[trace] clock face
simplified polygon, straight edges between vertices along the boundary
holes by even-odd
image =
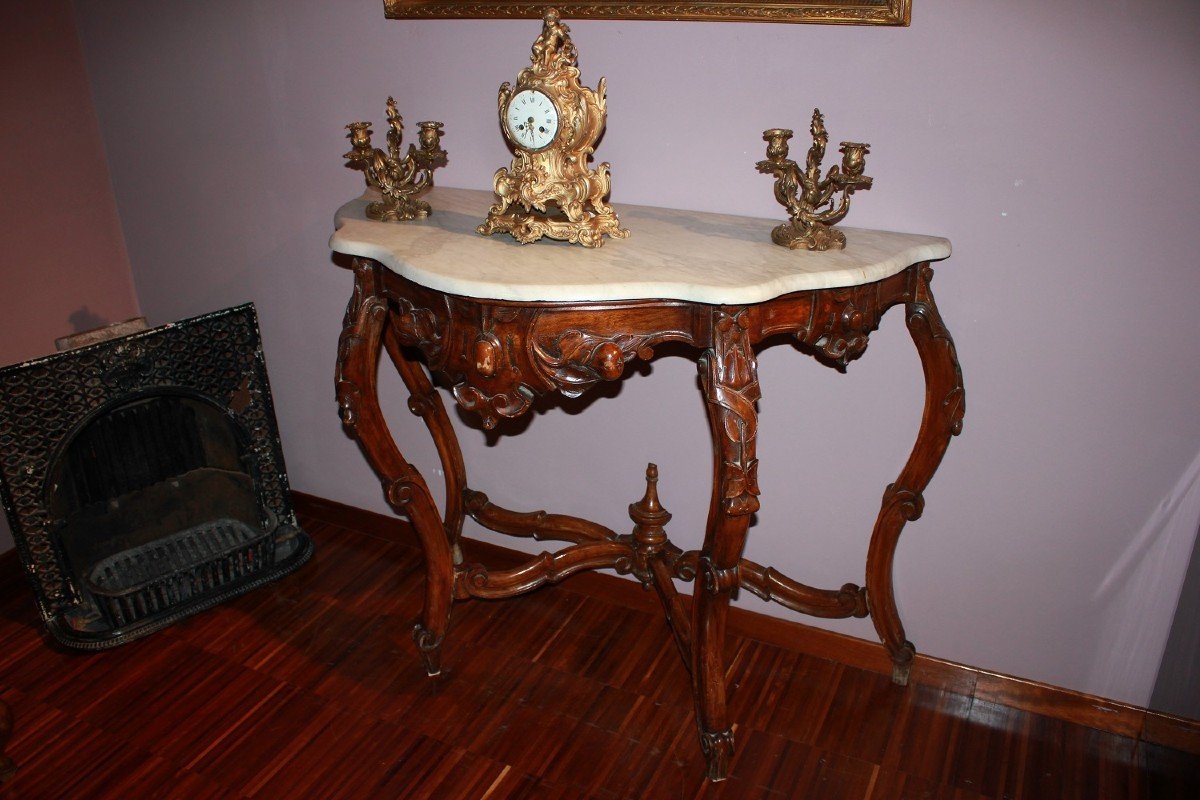
[[[529,150],[540,150],[548,146],[555,138],[559,129],[559,120],[557,108],[548,96],[540,91],[532,89],[525,89],[516,93],[510,100],[505,110],[504,124],[509,137],[517,146]]]

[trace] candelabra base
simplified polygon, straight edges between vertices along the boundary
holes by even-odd
[[[776,226],[772,231],[772,241],[779,245],[792,249],[804,249],[812,251],[825,251],[831,249],[845,249],[846,237],[842,232],[822,223],[806,223],[796,220]]]
[[[397,221],[408,221],[429,216],[432,207],[427,202],[411,198],[403,198],[395,200],[389,198],[383,200],[369,203],[366,209],[366,216],[371,220],[388,222]]]

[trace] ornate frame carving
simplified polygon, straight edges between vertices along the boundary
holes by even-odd
[[[741,2],[737,0],[710,0],[706,2],[649,2],[633,0],[599,0],[595,2],[556,2],[552,0],[538,0],[534,2],[508,2],[504,0],[476,0],[472,2],[453,2],[449,0],[384,0],[385,16],[392,19],[421,18],[541,18],[547,7],[557,8],[565,19],[595,19],[736,21],[904,26],[910,25],[912,0],[794,0],[784,3],[762,2]]]

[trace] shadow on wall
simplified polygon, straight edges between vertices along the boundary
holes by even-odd
[[[91,311],[87,305],[86,305],[68,315],[68,322],[70,325],[73,333],[79,333],[103,327],[109,324],[109,320],[102,317]]]
[[[1200,721],[1200,531],[1198,531],[1170,633],[1156,680],[1149,707],[1158,711]]]
[[[1197,654],[1200,649],[1200,574],[1196,549],[1200,515],[1200,451],[1168,494],[1151,510],[1140,530],[1130,540],[1090,599],[1104,617],[1104,635],[1099,642],[1108,657],[1093,659],[1094,671],[1091,682],[1103,697],[1115,696],[1120,685],[1145,687],[1143,695],[1124,698],[1128,703],[1200,719],[1199,679]],[[1148,613],[1149,607],[1160,607],[1174,601],[1176,607],[1173,621]],[[1178,598],[1163,597],[1161,587],[1184,585]],[[1168,639],[1176,639],[1176,650],[1170,650]],[[1190,712],[1183,711],[1185,700]]]

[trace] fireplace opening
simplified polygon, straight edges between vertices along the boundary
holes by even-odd
[[[201,399],[174,394],[156,394],[100,409],[71,437],[49,471],[47,505],[51,518],[59,521],[56,534],[71,574],[85,601],[65,618],[72,628],[80,632],[132,623],[158,610],[257,572],[267,565],[268,556],[260,542],[275,523],[258,502],[246,452],[246,437],[217,407]]]
[[[0,495],[47,628],[62,644],[83,649],[110,647],[160,628],[294,570],[311,555],[311,541],[298,526],[292,509],[254,309],[249,304],[99,343],[0,370]]]

